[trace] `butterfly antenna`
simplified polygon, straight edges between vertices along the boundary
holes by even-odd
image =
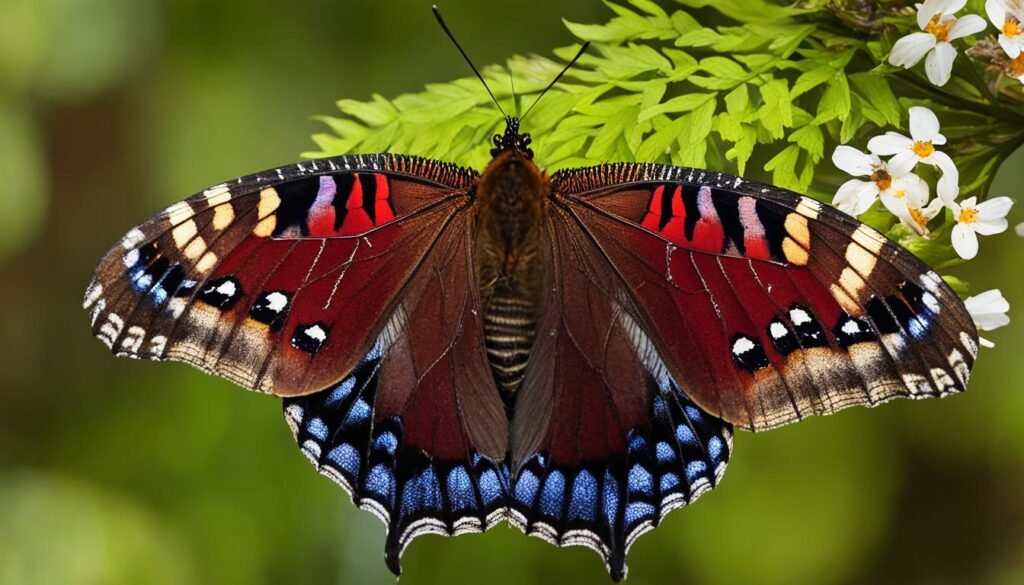
[[[568,70],[572,68],[575,64],[589,48],[590,42],[588,41],[583,44],[578,52],[573,58],[565,67],[548,85],[538,96],[520,119],[520,121],[524,120],[540,100],[562,77]]]
[[[468,64],[474,73],[484,86],[492,100],[504,117],[508,117],[496,98],[479,71],[472,62],[467,54],[455,38],[445,22],[438,7],[433,4],[432,10],[440,26],[450,39]]]
[[[513,104],[515,108],[517,119],[519,116],[519,105],[518,98],[514,85],[514,76],[510,66],[509,69],[509,74],[511,91],[513,99]]]

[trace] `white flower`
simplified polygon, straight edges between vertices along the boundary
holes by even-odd
[[[895,132],[888,132],[884,135],[872,138],[868,143],[868,148],[872,153],[883,156],[894,155],[887,166],[894,175],[907,175],[919,161],[937,167],[943,172],[937,187],[937,193],[947,204],[955,200],[959,193],[959,177],[957,168],[951,158],[946,154],[935,149],[936,145],[945,145],[946,137],[940,133],[940,124],[935,114],[928,108],[916,106],[909,109],[909,125],[912,139]]]
[[[1024,237],[1024,222],[1017,224],[1016,228],[1015,226],[1015,231],[1018,236],[1023,237]]]
[[[1000,233],[1006,230],[1008,226],[1006,216],[1014,202],[1008,197],[999,197],[976,204],[976,197],[972,197],[965,200],[962,204],[952,203],[948,204],[953,213],[957,223],[953,228],[951,237],[954,249],[964,259],[973,259],[977,254],[979,243],[976,235],[992,235]]]
[[[866,212],[878,197],[901,198],[910,193],[915,194],[915,202],[919,197],[928,198],[928,184],[914,173],[894,174],[878,156],[866,154],[853,147],[842,145],[836,148],[832,157],[833,163],[843,171],[856,177],[869,177],[869,180],[852,179],[843,184],[838,190],[833,200],[833,205],[846,213],[856,216]]]
[[[925,67],[928,78],[934,85],[943,86],[949,81],[957,51],[949,41],[980,32],[987,26],[983,18],[975,14],[966,15],[959,19],[952,15],[963,8],[968,0],[925,0],[924,4],[917,4],[917,23],[924,32],[913,33],[898,40],[895,44],[889,57],[890,64],[908,69],[918,63],[927,54]]]
[[[1011,59],[1016,59],[1024,49],[1024,9],[1024,3],[1020,0],[987,0],[985,7],[986,12],[990,20],[1000,32],[998,39],[999,44]]]
[[[977,328],[982,331],[990,331],[1006,325],[1011,321],[1008,316],[1009,304],[999,289],[993,289],[968,298],[963,302]],[[979,338],[981,345],[991,348],[995,345],[987,339]]]
[[[899,191],[889,194],[882,194],[881,199],[886,208],[898,218],[903,225],[920,236],[929,236],[927,225],[944,207],[944,202],[939,198],[935,198],[929,204],[928,200],[927,185],[921,180],[924,185],[924,190],[908,191],[903,192]]]

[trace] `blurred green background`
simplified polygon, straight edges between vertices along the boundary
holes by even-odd
[[[185,366],[116,360],[90,336],[80,300],[95,261],[126,230],[166,204],[227,178],[294,161],[320,127],[310,115],[334,112],[334,99],[398,94],[466,74],[464,65],[432,20],[428,2],[416,0],[263,2],[178,0],[1,0],[0,5],[0,551],[0,584],[394,583],[382,562],[383,527],[367,513],[356,511],[336,485],[315,473],[293,444],[277,400],[245,392]],[[689,510],[674,513],[632,549],[629,582],[764,583],[1024,583],[1024,362],[1017,357],[1024,341],[1024,319],[1015,317],[1011,326],[989,335],[998,346],[982,353],[968,394],[940,401],[892,403],[877,410],[858,409],[755,436],[741,432],[724,484]],[[418,539],[405,554],[403,585],[452,582],[527,583],[608,582],[597,556],[584,549],[559,550],[503,526],[485,535]],[[514,53],[544,53],[573,41],[559,19],[602,23],[612,13],[597,0],[482,2],[448,0],[441,6],[461,40],[479,64],[499,62]],[[1022,239],[1010,233],[983,239],[980,258],[955,272],[971,281],[975,292],[1000,286],[1013,307],[1024,302]],[[993,194],[1024,195],[1024,152],[1003,168]],[[1024,208],[1011,213],[1011,225],[1024,220]]]

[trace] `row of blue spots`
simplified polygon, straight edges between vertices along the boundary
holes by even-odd
[[[346,474],[351,480],[358,476],[362,458],[359,452],[351,445],[346,442],[334,448],[328,453],[326,457],[333,467]]]

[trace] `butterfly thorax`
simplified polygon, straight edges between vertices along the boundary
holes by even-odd
[[[549,180],[524,151],[508,149],[499,152],[482,175],[477,190],[479,201],[479,218],[477,240],[482,303],[488,357],[495,380],[508,404],[520,385],[534,339],[543,278],[542,264],[539,259],[541,244],[541,227],[545,203],[550,190]]]

